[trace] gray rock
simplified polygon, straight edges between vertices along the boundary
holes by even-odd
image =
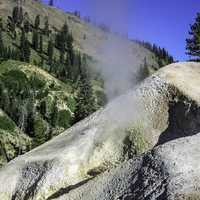
[[[162,200],[187,199],[200,198],[200,164],[199,166],[200,158],[200,148],[199,144],[200,140],[200,134],[179,139],[172,141],[157,147],[141,156],[123,163],[115,169],[108,171],[96,178],[83,185],[76,185],[61,189],[52,195],[47,199],[72,200],[74,199],[79,200],[94,200],[101,199],[105,200],[120,199],[155,200],[153,199]]]

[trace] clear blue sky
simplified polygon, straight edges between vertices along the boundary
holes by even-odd
[[[119,28],[124,29],[124,32],[128,32],[130,38],[143,40],[158,44],[159,46],[164,47],[178,60],[185,60],[189,58],[185,54],[185,39],[188,37],[189,25],[193,23],[197,12],[200,12],[200,0],[55,0],[55,5],[67,11],[79,10],[83,16],[91,16],[92,19],[96,21],[106,23],[110,25],[115,29]],[[49,0],[43,0],[47,2]]]

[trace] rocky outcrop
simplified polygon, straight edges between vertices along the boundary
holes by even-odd
[[[81,200],[93,200],[102,199],[106,200],[117,199],[130,200],[128,199],[147,200],[155,200],[153,199],[161,200],[165,199],[165,200],[200,199],[199,183],[200,179],[199,154],[200,149],[199,145],[200,139],[200,134],[190,137],[178,139],[157,147],[143,155],[135,158],[123,163],[115,169],[108,171],[96,178],[83,185],[75,185],[60,189],[47,199],[74,200],[72,199]]]
[[[199,107],[200,99],[199,90],[200,80],[199,76],[200,70],[200,65],[196,63],[178,63],[163,68],[132,91],[118,98],[109,104],[106,108],[99,111],[76,125],[47,143],[12,161],[0,171],[0,199],[63,199],[160,199],[190,198],[190,195],[198,196],[198,184],[200,173],[198,166],[198,157],[199,149],[198,144],[199,138],[198,134],[199,130]]]

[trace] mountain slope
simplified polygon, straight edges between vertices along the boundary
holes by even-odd
[[[127,59],[126,65],[132,65],[133,70],[134,72],[134,67],[144,62],[144,58],[147,57],[147,61],[152,67],[152,65],[156,68],[158,65],[156,61],[155,56],[152,52],[140,45],[136,42],[131,41],[124,37],[119,36],[119,35],[107,32],[98,27],[88,23],[72,14],[63,12],[64,11],[48,6],[44,5],[36,1],[32,0],[30,1],[26,1],[23,5],[24,12],[27,12],[30,20],[34,23],[35,17],[40,14],[41,18],[41,27],[44,27],[44,23],[45,17],[48,17],[50,25],[53,31],[57,30],[61,28],[66,21],[75,41],[75,48],[80,50],[82,53],[86,54],[91,57],[95,61],[100,62],[108,65],[112,62],[117,63],[112,60],[111,55],[107,56],[108,50],[114,43],[117,43],[117,46],[124,49],[118,52],[124,55],[119,55],[114,58],[118,61]],[[0,15],[5,21],[7,16],[11,15],[13,7],[16,6],[16,0],[10,0],[6,1],[4,0],[0,0]]]
[[[102,29],[95,26],[91,24],[85,22],[74,15],[52,7],[44,5],[34,0],[26,1],[23,5],[24,11],[28,13],[30,19],[34,24],[35,17],[40,14],[41,18],[41,26],[44,26],[44,20],[46,16],[49,18],[49,23],[51,27],[55,27],[56,29],[60,29],[67,20],[67,22],[75,40],[76,47],[83,51],[83,52],[100,61],[102,60],[101,56],[98,51],[99,48],[102,44],[107,42],[110,37],[116,40],[120,40],[127,44],[130,48],[127,52],[131,49],[136,49],[139,53],[144,52],[142,53],[151,55],[151,52],[136,43],[129,40],[118,35],[103,31]],[[6,1],[4,0],[0,0],[0,16],[4,19],[12,13],[13,7],[17,5],[15,0],[10,0]],[[85,37],[83,37],[86,36],[86,40]]]

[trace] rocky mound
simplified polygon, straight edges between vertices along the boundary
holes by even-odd
[[[198,165],[199,116],[199,104],[200,66],[198,63],[177,63],[165,67],[149,78],[139,86],[128,93],[118,98],[103,109],[86,119],[76,125],[47,143],[24,155],[19,157],[12,161],[0,171],[0,199],[6,199],[76,199],[163,199],[188,198],[198,196],[198,182],[200,173]],[[128,159],[135,157],[132,161]]]
[[[199,157],[200,146],[199,148],[200,135],[198,134],[194,136],[175,140],[157,147],[143,155],[135,158],[123,163],[116,168],[106,172],[93,180],[87,180],[76,185],[72,185],[65,188],[60,189],[49,197],[48,199],[71,200],[97,200],[102,199],[106,200],[119,199],[155,200],[153,199],[162,200],[195,200],[200,199],[199,184],[200,178]]]

